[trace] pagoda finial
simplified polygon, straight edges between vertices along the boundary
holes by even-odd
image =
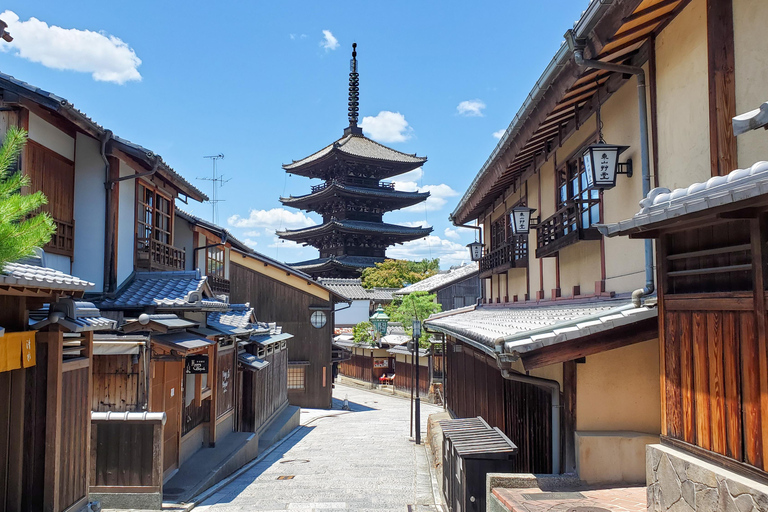
[[[359,95],[359,77],[356,58],[357,54],[356,49],[357,44],[353,43],[352,58],[350,62],[349,85],[349,97],[348,110],[349,128],[345,129],[345,134],[349,133],[356,134],[362,134],[362,129],[358,127]]]

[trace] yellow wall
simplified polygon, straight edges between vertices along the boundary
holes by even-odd
[[[768,20],[768,3],[764,0],[733,0],[734,22],[736,113],[741,114],[757,108],[768,99],[768,53],[765,40],[766,24]],[[755,162],[768,159],[768,138],[762,129],[741,134],[737,139],[738,153],[738,167],[743,168],[751,166]]]
[[[706,22],[706,0],[692,0],[690,4],[673,20],[657,38],[656,51],[657,85],[657,122],[658,126],[659,180],[660,186],[671,188],[688,187],[691,183],[705,181],[711,177],[709,145],[708,68]]]
[[[660,404],[658,340],[652,340],[586,357],[585,364],[577,364],[577,415],[576,430],[581,431],[593,431],[629,430],[655,434],[660,433]]]

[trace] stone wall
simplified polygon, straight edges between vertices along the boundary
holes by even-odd
[[[656,444],[646,446],[646,476],[649,512],[721,512],[755,512],[768,511],[768,486],[719,467],[676,449]]]

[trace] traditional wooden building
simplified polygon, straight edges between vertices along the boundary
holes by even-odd
[[[320,258],[290,264],[294,267],[315,277],[358,277],[363,269],[385,260],[386,247],[427,236],[433,229],[400,226],[383,222],[383,213],[413,205],[426,200],[430,193],[396,191],[393,183],[381,181],[418,168],[426,162],[426,158],[405,154],[377,143],[363,136],[362,128],[358,126],[359,77],[357,71],[356,52],[353,45],[352,67],[349,82],[349,124],[341,138],[312,155],[282,166],[286,172],[302,176],[321,179],[325,182],[313,187],[310,194],[296,197],[280,198],[284,205],[319,213],[323,218],[323,224],[302,229],[281,231],[277,233],[281,238],[316,247],[320,252]]]
[[[476,303],[482,297],[480,286],[478,263],[470,263],[435,275],[393,292],[394,297],[403,297],[413,292],[422,291],[436,294],[435,302],[441,305],[442,311],[465,307]]]
[[[320,278],[319,282],[339,295],[347,298],[352,303],[348,304],[338,304],[335,311],[335,327],[340,328],[353,327],[359,323],[368,321],[378,305],[386,305],[392,302],[395,289],[389,288],[375,288],[369,289],[363,288],[360,278]]]

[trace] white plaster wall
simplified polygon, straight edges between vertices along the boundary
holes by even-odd
[[[357,300],[352,302],[351,307],[344,309],[347,304],[337,304],[335,309],[340,310],[335,312],[335,326],[354,325],[361,322],[368,321],[369,317],[369,300]]]
[[[135,223],[136,184],[135,179],[119,182],[118,236],[118,250],[117,281],[119,287],[133,271],[134,267]],[[120,177],[131,175],[136,172],[124,162],[120,161]]]
[[[174,246],[185,250],[186,257],[185,262],[185,270],[194,270],[193,251],[194,247],[193,242],[193,232],[190,224],[185,220],[175,215],[174,230]]]
[[[75,160],[75,140],[67,134],[45,121],[34,113],[29,112],[29,128],[28,133],[29,139],[33,140],[56,152],[70,160]]]
[[[76,139],[77,145],[75,164],[75,199],[74,204],[75,238],[74,256],[72,263],[72,273],[76,276],[94,283],[95,287],[90,291],[99,292],[103,290],[105,231],[105,207],[106,193],[104,185],[105,179],[105,171],[104,162],[100,155],[100,142],[79,132]]]
[[[71,267],[71,262],[69,257],[67,256],[49,253],[45,253],[45,266],[68,274],[73,274],[76,276],[93,282],[92,280],[73,271]],[[89,291],[100,291],[96,286],[95,288],[88,290]]]

